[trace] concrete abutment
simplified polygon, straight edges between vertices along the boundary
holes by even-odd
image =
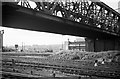
[[[101,39],[89,38],[85,38],[86,49],[85,47],[86,51],[91,52],[98,52],[105,51],[116,50],[120,51],[120,39]]]

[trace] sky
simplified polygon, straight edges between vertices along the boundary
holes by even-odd
[[[11,28],[1,27],[0,25],[0,30],[4,30],[4,36],[3,41],[4,39],[3,44],[5,46],[9,46],[13,45],[12,46],[16,44],[20,45],[24,44],[25,45],[42,45],[57,44],[61,44],[65,42],[63,41],[67,41],[69,39],[71,41],[73,41],[77,38],[81,38],[79,39],[84,40],[84,38],[80,37],[71,36],[65,35],[56,34],[50,33],[40,32],[25,30]],[[118,3],[120,0],[100,0],[109,6],[114,9],[117,9],[118,7]]]
[[[118,9],[118,3],[120,0],[100,0],[112,8],[115,9]],[[117,11],[118,10],[116,10],[116,11]]]
[[[4,46],[8,46],[18,44],[18,45],[22,45],[22,43],[26,45],[43,45],[58,44],[63,44],[65,40],[66,42],[68,40],[68,38],[72,41],[73,41],[77,38],[81,38],[79,37],[64,35],[56,34],[43,32],[39,32],[26,30],[17,29],[11,28],[0,27],[0,31],[2,29],[4,29],[4,39],[3,37],[4,43],[3,41]],[[81,39],[83,39],[82,37]]]

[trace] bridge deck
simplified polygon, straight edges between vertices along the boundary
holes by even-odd
[[[1,24],[5,27],[8,27],[17,28],[31,30],[47,32],[49,32],[61,34],[70,35],[79,36],[96,38],[119,38],[120,36],[118,34],[106,31],[107,30],[100,29],[96,27],[88,25],[81,23],[76,22],[74,21],[59,17],[47,14],[47,13],[40,11],[39,12],[32,9],[27,8],[19,6],[20,5],[16,5],[9,3],[3,3],[2,7],[3,9],[2,16],[4,17],[2,18],[3,24]]]

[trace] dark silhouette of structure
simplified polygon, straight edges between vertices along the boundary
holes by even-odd
[[[86,50],[96,52],[101,51],[116,50],[120,50],[120,14],[102,2],[93,2],[93,0],[85,0],[82,2],[59,2],[61,1],[55,2],[34,2],[36,6],[35,8],[31,8],[31,6],[28,1],[21,1],[21,2],[18,6],[18,2],[12,3],[2,3],[3,15],[2,13],[3,18],[2,19],[3,23],[1,24],[5,27],[8,27],[24,29],[38,31],[49,32],[61,34],[79,36],[86,37]]]
[[[3,46],[3,38],[4,30],[1,30],[0,33],[0,52],[2,52]]]

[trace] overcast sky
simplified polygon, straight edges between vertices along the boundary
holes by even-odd
[[[76,39],[76,37],[74,36],[68,36],[56,34],[49,33],[39,32],[25,30],[17,29],[10,28],[0,27],[0,30],[4,30],[5,31],[4,34],[4,44],[3,42],[4,46],[16,45],[14,44],[22,45],[22,41],[25,45],[31,45],[35,44],[40,45],[57,44],[62,44],[65,40],[66,42],[68,38],[72,41]],[[117,9],[118,7],[118,1],[120,1],[120,0],[100,0],[102,1],[114,9]],[[82,37],[81,39],[83,39]]]
[[[25,30],[17,29],[9,28],[5,28],[1,27],[3,30],[4,28],[5,33],[4,31],[4,45],[6,46],[18,44],[18,45],[22,45],[22,42],[26,44],[24,45],[33,45],[33,44],[37,45],[35,44],[39,45],[43,45],[56,44],[62,44],[63,42],[68,40],[68,38],[72,41],[76,39],[76,37],[75,36],[71,36],[56,34],[50,33],[40,32]],[[79,38],[78,36],[77,38]],[[82,37],[81,39],[83,39]]]

